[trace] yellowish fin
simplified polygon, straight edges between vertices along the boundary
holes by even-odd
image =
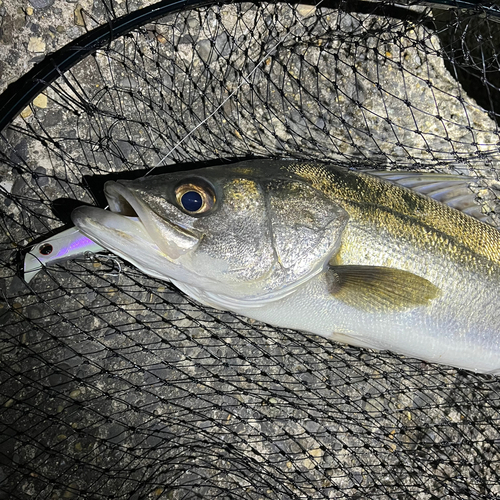
[[[428,304],[433,299],[439,295],[440,290],[428,280],[409,272],[386,267],[364,266],[350,265],[352,266],[331,266],[328,275],[330,282],[330,289],[333,296],[350,306],[371,312],[398,311]]]

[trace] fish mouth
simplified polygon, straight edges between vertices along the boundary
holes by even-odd
[[[129,189],[118,181],[119,182],[109,181],[104,184],[104,193],[108,202],[110,211],[117,214],[128,217],[133,217],[141,219],[139,214],[144,210],[140,203]]]
[[[183,254],[195,248],[199,242],[200,237],[192,232],[158,215],[126,186],[120,182],[108,181],[103,188],[109,205],[109,210],[86,206],[75,209],[72,214],[72,220],[82,233],[112,252],[129,260],[136,261],[141,253],[154,253],[156,258],[161,257],[173,261]]]

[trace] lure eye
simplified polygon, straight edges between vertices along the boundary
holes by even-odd
[[[196,179],[189,182],[184,182],[175,189],[176,200],[179,206],[187,213],[191,215],[197,215],[205,213],[212,209],[215,203],[215,195],[213,189],[205,182],[201,179]]]
[[[53,246],[51,244],[47,243],[45,244],[43,244],[39,249],[39,253],[42,255],[46,256],[51,254],[53,250]]]

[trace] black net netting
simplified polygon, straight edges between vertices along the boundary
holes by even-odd
[[[475,499],[500,498],[500,380],[399,356],[341,345],[313,335],[273,328],[249,319],[202,306],[167,283],[146,276],[114,256],[82,257],[44,269],[27,285],[18,274],[19,250],[68,223],[74,201],[104,205],[101,186],[107,178],[136,177],[155,167],[174,170],[180,164],[254,157],[305,158],[379,169],[394,168],[466,173],[476,179],[471,188],[493,224],[498,224],[500,86],[500,12],[495,7],[456,2],[401,4],[348,1],[312,5],[271,3],[165,4],[119,19],[104,1],[101,22],[82,10],[90,33],[37,66],[31,78],[8,90],[1,105],[4,128],[0,137],[0,368],[0,498],[176,499],[201,498],[287,499],[362,498]]]

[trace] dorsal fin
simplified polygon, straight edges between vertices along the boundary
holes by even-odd
[[[488,216],[482,213],[480,205],[476,202],[475,195],[468,186],[476,180],[474,178],[462,175],[420,172],[392,171],[363,170],[363,173],[382,178],[393,183],[410,189],[416,192],[430,197],[438,201],[477,219],[482,222],[491,223]]]

